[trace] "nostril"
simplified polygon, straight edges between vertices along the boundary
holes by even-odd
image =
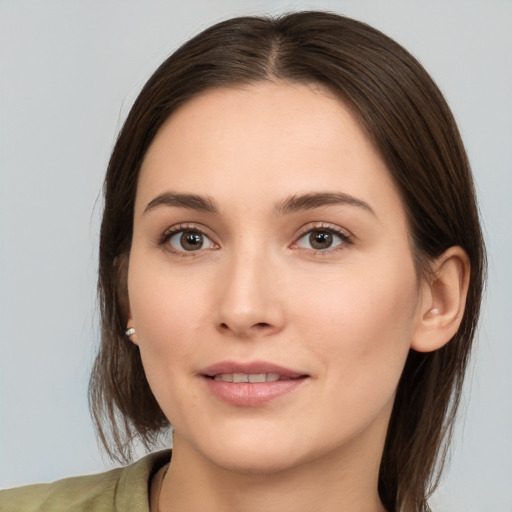
[[[238,328],[238,329],[234,326],[232,326],[225,322],[219,323],[219,329],[224,332],[228,331],[232,331],[236,333],[241,336],[248,336],[252,329],[253,332],[263,331],[271,327],[271,324],[264,322],[258,322],[247,328]]]

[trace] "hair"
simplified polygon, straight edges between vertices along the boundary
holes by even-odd
[[[160,127],[179,106],[210,89],[237,87],[262,82],[318,84],[330,89],[348,106],[380,154],[402,198],[410,228],[415,263],[419,277],[428,276],[430,262],[454,245],[464,248],[470,260],[470,283],[464,315],[458,332],[443,348],[426,354],[410,350],[396,394],[379,472],[379,494],[387,511],[429,511],[427,499],[436,486],[445,459],[478,318],[486,268],[485,251],[469,162],[452,114],[441,93],[420,63],[395,41],[362,22],[328,12],[297,12],[275,17],[241,17],[218,23],[188,41],[163,62],[141,90],[120,132],[109,162],[104,185],[104,211],[100,236],[98,289],[101,312],[101,343],[93,369],[89,389],[90,406],[100,439],[111,457],[128,462],[132,440],[139,439],[150,449],[169,425],[146,380],[138,348],[126,339],[127,303],[126,275],[132,236],[134,205],[139,171],[147,151]]]

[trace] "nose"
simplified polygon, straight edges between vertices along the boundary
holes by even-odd
[[[226,267],[219,284],[219,290],[217,328],[225,334],[229,334],[239,338],[248,339],[272,335],[282,330],[285,320],[283,305],[279,291],[280,284],[279,271],[273,263],[265,255],[255,251],[251,254],[239,255],[226,263]]]

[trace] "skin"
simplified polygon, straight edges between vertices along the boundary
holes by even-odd
[[[460,251],[448,254],[438,266],[440,276],[445,268],[459,291],[450,295],[442,279],[420,282],[414,267],[407,221],[400,196],[382,160],[346,106],[321,87],[269,82],[238,89],[209,91],[183,105],[159,131],[144,160],[138,184],[128,276],[129,324],[137,329],[131,340],[139,345],[144,368],[155,397],[174,428],[173,458],[158,500],[159,510],[306,511],[314,510],[383,511],[377,492],[378,469],[396,388],[409,350],[415,344],[428,351],[447,341],[464,307],[457,299],[466,271]],[[258,407],[239,407],[214,398],[199,373],[205,367],[226,360],[242,362],[267,360],[309,376],[293,391]],[[292,197],[326,192],[343,194],[357,201],[330,204],[320,200],[311,208],[278,208]],[[154,199],[169,193],[202,195],[215,202],[218,212],[213,213]],[[180,244],[180,233],[168,240],[164,235],[172,227],[200,230],[206,237],[200,250],[187,251]],[[336,229],[331,247],[314,250],[308,235]],[[447,328],[448,306],[453,314]]]

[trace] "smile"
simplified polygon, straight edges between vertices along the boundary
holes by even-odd
[[[293,377],[283,376],[277,373],[257,373],[253,374],[239,373],[226,373],[222,374],[214,375],[213,379],[217,381],[229,382],[238,383],[255,383],[274,382],[282,380],[291,380]]]
[[[282,399],[298,389],[309,380],[309,375],[270,363],[262,362],[245,363],[241,364],[232,362],[221,362],[202,370],[201,375],[209,393],[224,403],[241,407],[255,407],[262,406],[278,398]]]

